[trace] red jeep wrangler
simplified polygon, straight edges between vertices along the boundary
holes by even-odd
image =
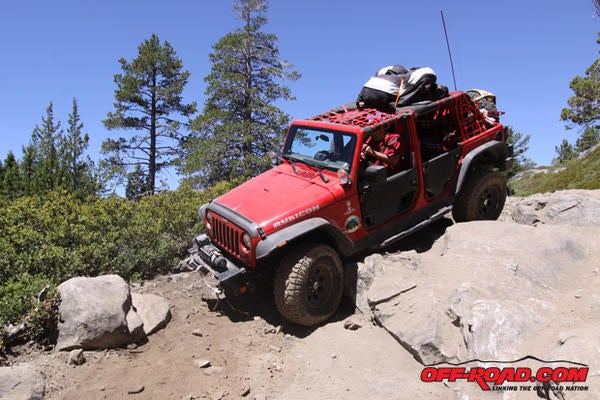
[[[328,319],[336,310],[342,297],[345,259],[365,249],[381,249],[403,238],[451,211],[455,221],[496,220],[504,207],[507,191],[504,178],[498,171],[510,167],[512,149],[506,143],[505,127],[482,111],[464,92],[451,92],[446,98],[398,108],[396,114],[349,105],[309,119],[293,121],[289,128],[281,156],[275,156],[273,168],[201,207],[199,211],[207,232],[197,237],[192,258],[198,269],[213,274],[225,288],[244,293],[250,274],[274,270],[274,295],[276,306],[283,317],[298,324],[310,326]],[[362,144],[378,128],[401,135],[403,170],[389,177],[384,166],[367,165],[360,158]]]

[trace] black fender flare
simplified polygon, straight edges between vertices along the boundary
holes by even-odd
[[[352,241],[336,226],[323,218],[317,217],[306,219],[268,235],[266,239],[260,241],[256,248],[256,259],[259,260],[266,257],[277,249],[283,247],[289,242],[312,232],[318,231],[327,235],[331,238],[335,246],[341,257],[351,254],[354,246]]]
[[[459,193],[467,177],[470,168],[480,162],[484,160],[491,162],[501,169],[507,169],[510,162],[510,150],[508,145],[504,141],[494,140],[482,145],[474,149],[465,156],[462,161],[456,185],[455,194]]]

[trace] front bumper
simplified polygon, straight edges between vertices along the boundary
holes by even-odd
[[[225,257],[217,247],[213,245],[207,235],[201,234],[195,238],[195,246],[190,250],[191,256],[191,262],[195,265],[197,270],[213,275],[219,282],[220,284],[237,291],[241,287],[245,285],[247,277],[247,271],[244,267],[239,267]]]

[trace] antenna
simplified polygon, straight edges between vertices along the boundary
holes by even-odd
[[[455,74],[452,56],[448,38],[446,26],[444,17],[443,10],[440,10],[441,17],[444,30],[447,47],[450,61],[453,80],[454,86],[454,90],[457,91],[457,88]]]

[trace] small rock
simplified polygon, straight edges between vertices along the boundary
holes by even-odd
[[[70,352],[68,358],[67,363],[70,365],[81,365],[85,363],[86,359],[83,352],[83,349],[75,349]]]
[[[280,347],[272,345],[269,345],[269,349],[274,352],[278,353],[281,352],[282,349]]]
[[[196,329],[192,331],[192,335],[199,337],[203,337],[204,336],[202,332],[198,329]]]
[[[241,394],[242,397],[246,397],[246,396],[251,393],[249,392],[251,391],[250,387],[246,386],[245,386],[242,391]]]
[[[275,334],[276,332],[276,328],[271,326],[270,326],[263,328],[263,333],[266,334]]]
[[[345,320],[344,323],[344,328],[349,330],[353,330],[354,331],[360,329],[362,326],[362,322],[358,320],[360,319],[354,315]]]
[[[137,394],[143,392],[145,388],[142,384],[141,386],[137,386],[130,389],[129,389],[127,393],[130,394]]]
[[[209,360],[203,359],[196,359],[198,360],[194,360],[193,363],[194,365],[200,368],[207,368],[211,366],[211,362]]]

